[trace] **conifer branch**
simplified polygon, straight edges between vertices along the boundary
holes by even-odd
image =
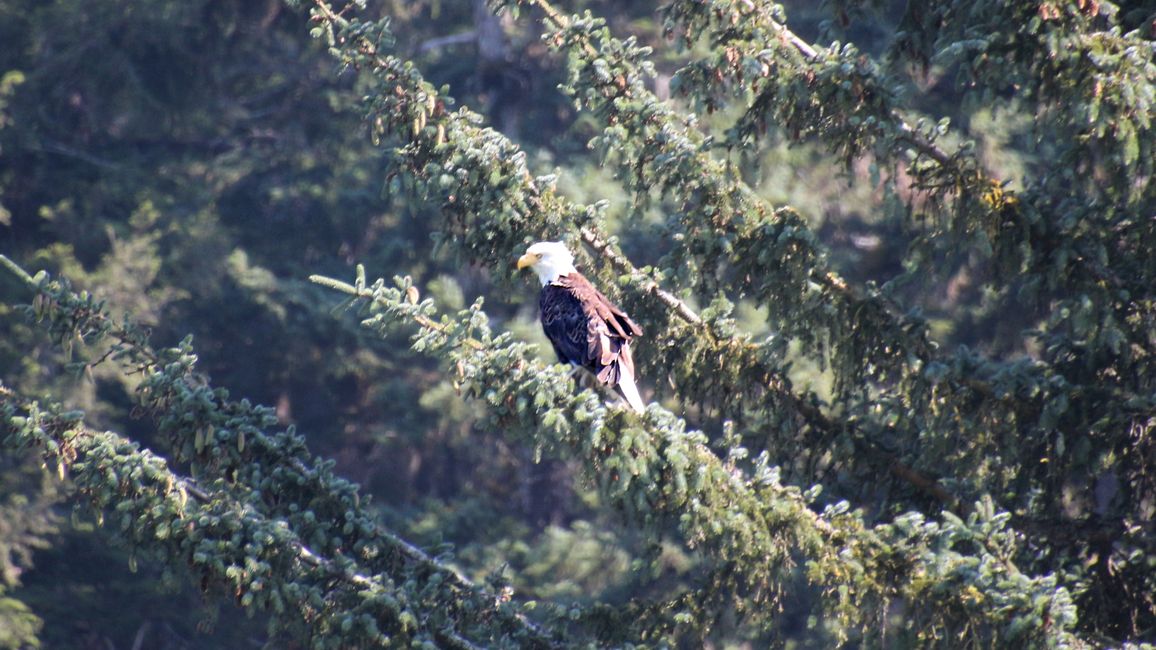
[[[947,212],[953,232],[991,250],[997,279],[1016,280],[1027,274],[1047,276],[1058,260],[1072,268],[1065,282],[1076,291],[1088,291],[1105,281],[1105,270],[1095,253],[1098,243],[1068,233],[1057,213],[1077,213],[1081,219],[1097,219],[1111,213],[1100,209],[1087,213],[1079,207],[1095,194],[1115,194],[1124,205],[1137,205],[1151,190],[1151,159],[1141,151],[1151,146],[1151,121],[1144,117],[1153,101],[1132,89],[1156,81],[1156,50],[1149,42],[1093,27],[1111,13],[1101,15],[1098,3],[1081,4],[1077,11],[1041,10],[1013,3],[994,3],[981,11],[951,0],[909,5],[906,19],[931,33],[931,37],[908,24],[892,51],[925,66],[934,52],[950,52],[962,69],[960,73],[981,83],[964,86],[969,93],[1003,89],[1010,83],[1036,89],[1024,96],[1039,104],[1040,118],[1071,137],[1058,136],[1077,153],[1070,159],[1113,167],[1122,159],[1138,169],[1114,169],[1110,193],[1098,181],[1090,188],[1068,174],[1046,174],[1021,193],[1008,189],[1008,182],[987,171],[975,151],[966,144],[949,153],[935,143],[939,131],[914,128],[901,116],[889,81],[853,48],[838,51],[807,46],[776,18],[773,6],[737,0],[677,1],[666,7],[667,34],[681,30],[690,42],[707,34],[715,48],[714,57],[693,62],[678,73],[685,94],[699,93],[715,109],[723,79],[758,89],[736,131],[751,140],[764,130],[769,115],[795,139],[818,133],[832,150],[852,157],[870,150],[878,159],[906,165],[915,187],[939,203],[954,195],[955,208]],[[1021,40],[975,38],[1012,26]],[[1047,104],[1071,104],[1074,95],[1088,107],[1075,111],[1048,110]],[[800,66],[793,66],[786,54],[778,56],[784,41],[804,57]],[[907,143],[920,155],[910,162],[900,159]],[[1081,70],[1089,59],[1099,62],[1093,75]],[[1080,192],[1071,202],[1057,204],[1056,197]],[[921,156],[937,162],[935,166],[921,165]]]
[[[952,165],[955,157],[948,153],[923,133],[908,123],[896,109],[891,109],[888,114],[894,122],[897,129],[906,139],[915,148],[922,154],[945,166]],[[797,35],[785,25],[775,20],[769,20],[771,27],[776,31],[808,60],[812,62],[817,62],[821,56],[820,52],[813,46]],[[990,181],[1003,185],[994,178]]]
[[[620,273],[629,274],[642,293],[653,294],[677,316],[692,325],[703,325],[703,319],[683,301],[664,289],[656,282],[646,277],[625,257],[617,252],[608,241],[589,227],[582,227],[579,231],[583,241],[601,257],[605,259]]]
[[[972,82],[963,87],[973,94],[1014,84],[1028,91],[1018,96],[1035,105],[1040,123],[1054,128],[1066,141],[1063,148],[1078,152],[1072,160],[1095,160],[1097,165],[1111,171],[1088,185],[1075,177],[1042,179],[1042,184],[1063,194],[1095,188],[1121,203],[1134,205],[1152,194],[1153,121],[1149,117],[1154,99],[1149,89],[1156,80],[1156,48],[1151,39],[1151,28],[1126,30],[1126,10],[1097,2],[1033,6],[1014,3],[989,3],[980,10],[956,0],[937,0],[908,8],[903,21],[910,29],[902,30],[891,49],[895,55],[924,66],[938,51],[941,63],[958,65],[960,75]],[[1003,39],[975,38],[975,34],[996,34],[1004,32]],[[1027,196],[1033,200],[1044,198],[1031,189]],[[1049,110],[1064,105],[1072,110]]]
[[[495,621],[507,631],[492,633],[499,638],[507,633],[532,647],[555,647],[552,635],[516,610],[515,605],[498,605],[502,599],[478,586],[454,569],[397,536],[360,510],[356,487],[331,475],[325,464],[307,453],[303,439],[290,431],[266,433],[276,422],[265,408],[230,401],[195,371],[195,357],[187,341],[179,348],[158,353],[149,346],[147,333],[127,317],[118,325],[94,296],[74,294],[66,282],[52,279],[43,271],[34,278],[2,254],[0,263],[36,292],[31,316],[50,322],[57,342],[81,339],[94,346],[106,336],[114,341],[100,360],[115,357],[125,368],[144,377],[140,387],[141,406],[151,413],[172,445],[175,459],[191,463],[200,477],[225,481],[249,509],[259,509],[265,517],[287,520],[294,528],[310,534],[320,526],[324,531],[325,546],[312,550],[302,545],[304,560],[322,568],[334,565],[324,554],[340,555],[350,581],[368,587],[359,567],[386,574],[400,585],[416,574],[445,587],[431,591],[453,604],[441,608],[452,612],[468,601],[460,622],[485,628]],[[265,475],[266,490],[256,488],[245,479],[254,471]],[[426,327],[439,328],[439,324],[419,316]],[[457,633],[445,631],[447,642],[453,641]],[[343,546],[328,546],[335,539],[344,539]],[[343,283],[331,281],[326,286],[339,289]],[[347,523],[356,524],[349,530],[341,530]],[[478,342],[466,340],[466,345],[480,346]],[[300,503],[310,504],[308,508],[295,508]]]
[[[356,638],[369,645],[385,645],[390,637],[421,639],[422,634],[412,613],[406,616],[404,594],[387,579],[361,575],[311,551],[287,526],[269,519],[220,490],[211,491],[169,470],[165,461],[112,432],[98,432],[86,427],[75,413],[61,413],[57,406],[45,409],[0,384],[0,440],[10,450],[34,448],[48,464],[56,467],[62,478],[67,474],[98,516],[103,512],[119,521],[120,527],[111,527],[128,545],[185,565],[204,580],[230,589],[244,607],[265,609],[278,623],[278,627],[309,639],[337,641]],[[476,647],[453,632],[429,629],[426,634],[458,648]],[[351,614],[356,611],[372,612],[371,623]],[[315,607],[310,600],[316,596],[327,606]]]
[[[643,276],[631,262],[612,248],[609,242],[601,238],[591,228],[582,228],[580,232],[584,242],[610,263],[620,273],[629,274],[643,293],[653,293],[677,315],[691,325],[702,326],[703,319],[684,302],[663,289],[655,282]],[[935,480],[912,468],[890,454],[883,454],[856,441],[857,447],[885,466],[892,475],[931,495],[947,508],[967,513],[970,509],[959,498],[943,487]],[[809,425],[829,436],[839,428],[821,409],[788,389],[780,388],[776,392],[779,399],[785,401],[794,410],[802,415]],[[773,379],[767,383],[770,389],[786,384],[776,368],[763,368]],[[711,336],[709,331],[704,331],[704,336]],[[756,365],[760,362],[752,360]]]
[[[940,174],[954,179],[949,183],[936,183],[939,190],[979,198],[1006,184],[984,172],[974,154],[961,150],[951,154],[939,146],[931,136],[910,124],[895,106],[884,80],[854,52],[836,52],[812,46],[774,17],[772,7],[733,0],[711,0],[706,3],[674,2],[665,9],[668,35],[680,26],[688,41],[708,33],[714,46],[727,53],[713,64],[705,59],[688,65],[679,73],[709,97],[717,97],[718,91],[711,82],[724,79],[743,80],[747,62],[761,61],[766,86],[747,107],[739,129],[749,137],[757,130],[756,125],[765,121],[764,113],[774,113],[797,138],[816,132],[832,131],[828,139],[832,148],[852,154],[871,148],[880,158],[896,160],[905,147],[888,145],[904,143],[941,166]],[[784,92],[784,86],[813,95],[820,110],[813,116],[803,111],[788,115],[777,111],[779,106],[790,106],[794,103],[774,95]],[[783,43],[802,56],[802,68],[795,70],[780,65],[774,58]],[[788,78],[777,84],[777,75],[804,75],[806,83],[793,87]],[[841,99],[842,114],[833,117],[832,97]],[[819,123],[833,120],[851,128],[840,130]],[[929,175],[909,165],[916,179]],[[881,146],[869,147],[873,138],[885,141]],[[831,74],[837,65],[851,73]]]
[[[590,392],[572,393],[568,373],[558,366],[542,367],[525,343],[492,338],[477,305],[431,330],[413,317],[431,315],[432,302],[409,302],[404,280],[389,288],[379,279],[366,299],[375,316],[362,322],[384,334],[406,320],[428,330],[415,336],[415,348],[448,362],[465,394],[485,401],[507,435],[523,436],[536,445],[576,457],[606,498],[643,526],[661,526],[664,521],[676,522],[688,544],[741,569],[738,591],[762,608],[769,606],[779,574],[794,552],[802,553],[813,566],[809,576],[817,583],[844,589],[828,606],[852,618],[897,595],[943,598],[945,593],[906,583],[906,577],[880,574],[867,567],[904,565],[913,574],[956,580],[963,576],[938,574],[945,568],[910,556],[894,557],[891,549],[961,534],[955,527],[972,530],[967,536],[977,544],[977,556],[1000,566],[999,573],[1035,595],[1023,600],[1024,592],[1004,591],[1000,602],[1041,603],[1036,598],[1048,598],[1048,616],[1068,617],[1073,610],[1065,590],[1055,590],[1054,578],[1033,578],[1020,573],[1005,548],[1016,536],[1002,529],[1008,515],[996,513],[989,501],[966,522],[947,514],[942,528],[908,519],[871,529],[842,506],[815,513],[800,490],[780,484],[776,471],[759,463],[750,479],[728,468],[705,444],[705,438],[660,408],[651,406],[638,424],[622,412],[607,412]],[[1059,643],[1071,638],[1067,631],[1051,623],[1034,632]],[[971,623],[985,626],[1009,613],[987,610]],[[467,338],[482,342],[484,350],[459,344]],[[849,545],[856,549],[852,558],[839,551]],[[899,541],[914,533],[924,541]],[[862,617],[852,625],[872,625]],[[957,606],[941,601],[934,608]],[[709,506],[727,504],[721,512]]]

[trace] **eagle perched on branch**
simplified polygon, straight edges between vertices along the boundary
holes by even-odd
[[[539,302],[543,329],[561,361],[591,371],[601,384],[611,386],[638,413],[646,409],[635,384],[635,372],[630,346],[633,337],[642,335],[641,328],[601,293],[575,268],[573,255],[562,242],[539,242],[530,246],[517,262],[517,269],[529,267],[536,272],[542,284]]]

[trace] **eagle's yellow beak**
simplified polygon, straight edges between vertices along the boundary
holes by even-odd
[[[517,260],[517,269],[521,270],[527,267],[531,266],[539,260],[540,256],[529,253],[526,253]]]

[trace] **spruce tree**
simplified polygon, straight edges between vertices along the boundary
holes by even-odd
[[[0,386],[5,446],[39,454],[47,468],[71,479],[77,498],[136,552],[183,570],[203,589],[268,614],[271,632],[326,647],[428,644],[452,647],[656,646],[730,641],[932,647],[1079,647],[1151,641],[1156,627],[1152,426],[1156,425],[1156,328],[1151,109],[1156,81],[1152,8],[1085,1],[907,3],[886,50],[872,57],[850,44],[813,45],[793,32],[781,6],[741,0],[675,1],[662,10],[664,33],[681,58],[668,99],[658,96],[655,52],[588,12],[571,16],[543,0],[494,1],[492,8],[535,30],[567,71],[562,90],[598,128],[590,145],[633,198],[628,221],[609,219],[607,203],[581,204],[559,191],[559,177],[536,171],[522,148],[432,83],[393,44],[389,25],[361,5],[306,2],[313,34],[357,81],[371,140],[382,147],[388,170],[372,182],[394,197],[437,207],[438,252],[490,270],[493,302],[534,291],[510,264],[532,240],[563,238],[579,255],[580,267],[648,331],[635,353],[654,403],[638,416],[575,384],[567,370],[490,318],[480,297],[464,310],[444,309],[400,267],[393,279],[312,277],[388,341],[404,334],[478,410],[472,426],[576,467],[603,509],[652,549],[635,560],[638,572],[658,571],[664,542],[693,557],[693,570],[673,588],[642,589],[624,604],[523,601],[500,576],[479,585],[383,526],[344,480],[269,409],[234,399],[199,372],[192,342],[158,350],[133,318],[115,319],[100,300],[42,273],[33,278],[4,257],[8,272],[36,295],[25,313],[61,346],[105,351],[77,361],[79,370],[113,362],[138,377],[135,406],[163,438],[168,462],[117,433],[95,431],[77,414]],[[866,160],[881,198],[871,209],[897,224],[909,242],[901,273],[877,285],[836,266],[815,231],[813,215],[767,200],[754,182],[762,152],[782,142],[826,150],[852,170]],[[932,75],[950,75],[964,111],[1032,116],[1022,146],[1033,157],[1020,178],[998,178],[963,129],[920,110],[916,89]],[[979,325],[1009,320],[1022,326],[938,337],[921,309],[919,286],[965,270],[985,298]],[[831,2],[835,22],[858,20],[875,3]],[[821,367],[830,389],[800,384],[797,365]],[[629,252],[657,233],[667,243],[636,261]],[[766,315],[757,333],[740,321],[739,308]],[[655,233],[631,226],[660,214]]]

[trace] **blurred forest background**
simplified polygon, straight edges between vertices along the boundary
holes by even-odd
[[[388,149],[376,146],[365,117],[366,82],[309,35],[309,15],[278,0],[3,0],[0,4],[0,252],[30,271],[62,276],[147,328],[158,350],[191,337],[201,371],[233,396],[272,407],[278,425],[294,425],[314,454],[334,461],[333,473],[360,485],[363,507],[398,536],[436,555],[452,549],[452,565],[481,584],[501,574],[519,601],[617,605],[678,591],[699,578],[700,556],[678,540],[625,525],[573,459],[553,454],[486,424],[487,403],[466,399],[438,360],[413,350],[404,328],[381,337],[335,307],[339,297],[308,279],[314,273],[348,280],[362,263],[371,277],[405,275],[449,314],[483,296],[492,327],[538,345],[541,359],[552,362],[537,322],[537,282],[512,268],[520,248],[507,245],[508,265],[491,265],[454,247],[441,202],[407,190]],[[853,287],[871,292],[888,282],[886,295],[916,316],[939,348],[1011,364],[1042,357],[1051,340],[1023,332],[1044,327],[1066,290],[1059,280],[1044,299],[1020,300],[1014,272],[1001,274],[990,248],[927,244],[952,208],[933,200],[900,168],[878,164],[872,151],[841,151],[807,128],[770,119],[754,146],[727,149],[735,173],[767,204],[792,207],[826,252],[828,266]],[[120,541],[68,498],[71,489],[36,454],[6,452],[0,460],[0,648],[242,648],[272,642],[263,614],[203,593],[184,573]],[[558,193],[583,206],[607,200],[600,222],[629,260],[646,272],[676,259],[678,205],[656,188],[636,192],[590,143],[607,125],[558,88],[567,82],[566,58],[543,44],[539,10],[495,15],[481,2],[370,1],[366,14],[391,18],[392,51],[519,146],[535,174],[557,174]],[[990,177],[1004,180],[988,200],[1025,189],[1063,153],[1062,130],[1041,132],[1035,97],[1019,97],[1015,83],[973,94],[975,69],[945,57],[896,54],[929,51],[919,39],[920,2],[783,2],[787,27],[809,44],[853,43],[857,59],[877,67],[918,129],[941,127],[940,147],[965,150]],[[1118,456],[1087,461],[1089,478],[1051,484],[1066,508],[1032,530],[1042,536],[1104,531],[1062,551],[1029,545],[1031,573],[1055,573],[1079,605],[1081,632],[1104,642],[1156,639],[1152,548],[1112,546],[1128,531],[1151,526],[1151,425],[1135,415],[1151,404],[1153,340],[1124,342],[1148,365],[1135,367],[1134,437],[1143,481],[1109,471]],[[68,365],[86,350],[63,351],[17,308],[33,295],[17,277],[0,272],[0,382],[27,397],[61,401],[97,430],[113,430],[164,456],[172,443],[138,409],[139,376],[104,363],[78,374]],[[685,96],[676,72],[714,47],[664,36],[664,16],[654,2],[572,0],[558,10],[604,17],[613,35],[654,47],[649,88],[660,101],[698,116],[694,127],[723,141],[735,136],[742,107]],[[807,467],[783,467],[795,485],[825,484],[821,506],[846,498],[871,521],[913,508],[937,513],[942,495],[879,473],[872,481],[813,450]],[[842,637],[807,618],[817,593],[798,572],[773,634],[722,620],[695,643],[757,647],[771,641],[821,648]],[[695,400],[682,400],[650,336],[639,341],[644,391],[720,445],[733,444],[735,418]],[[787,337],[780,352],[787,378],[833,418],[843,417],[839,368],[807,350],[839,344],[832,338]],[[733,327],[758,341],[776,334],[772,305],[731,291]],[[924,449],[906,460],[963,501],[984,496]],[[1123,3],[1110,20],[1151,40],[1152,3]],[[1009,477],[990,493],[1003,508],[1030,514],[1033,501]],[[669,270],[667,287],[697,309],[711,305],[709,296]],[[1037,466],[1084,443],[1060,437],[1035,448]],[[1084,176],[1121,173],[1150,153],[1151,132],[1139,127],[1141,153],[1106,172],[1088,168]],[[774,447],[756,419],[738,420],[745,445]],[[1098,581],[1096,562],[1119,550],[1135,562]],[[1153,315],[1150,293],[1130,331],[1144,332]],[[1078,3],[1030,3],[1038,15]],[[575,231],[543,231],[580,249]],[[1134,217],[1151,235],[1151,203]],[[989,472],[999,465],[998,441],[987,446]],[[583,268],[603,264],[583,252]]]

